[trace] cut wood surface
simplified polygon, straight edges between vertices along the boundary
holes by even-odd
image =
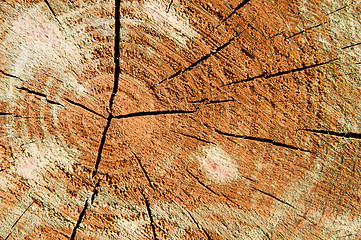
[[[74,0],[5,0],[0,2],[0,239],[135,239],[267,239],[361,239],[361,155],[360,151],[361,129],[361,2],[357,0],[197,0],[92,1]]]

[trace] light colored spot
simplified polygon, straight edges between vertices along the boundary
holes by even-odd
[[[199,164],[200,169],[204,172],[207,178],[212,181],[220,184],[224,184],[228,182],[233,181],[239,178],[238,166],[232,157],[219,146],[210,144],[200,148],[198,153],[194,154],[193,157]]]
[[[57,142],[55,138],[49,136],[43,140],[37,139],[30,143],[22,145],[23,152],[14,152],[15,166],[11,166],[11,171],[28,180],[36,181],[39,183],[43,181],[42,177],[46,170],[58,168],[62,169],[66,172],[72,173],[73,170],[72,167],[74,160],[78,158],[79,152],[75,149],[70,148],[61,144]]]

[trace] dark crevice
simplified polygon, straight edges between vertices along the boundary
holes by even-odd
[[[189,215],[193,222],[196,224],[197,228],[203,231],[204,235],[206,235],[206,236],[208,240],[212,240],[212,239],[206,230],[201,226],[199,224],[192,215],[187,209],[185,209],[186,211]]]
[[[256,184],[257,181],[248,177],[246,177],[242,175],[242,178],[246,179],[252,182],[255,182]]]
[[[20,79],[18,80],[24,81],[24,80],[14,75],[7,73],[2,70],[0,70],[0,74],[1,73],[6,76],[13,78]]]
[[[51,12],[55,19],[58,23],[62,29],[64,29],[57,16],[51,6],[49,2],[47,1],[49,0],[44,0],[44,1]]]
[[[321,26],[327,22],[324,22],[319,24],[318,25],[312,26],[296,33],[286,38],[286,40],[292,38],[296,36],[304,33],[310,30],[318,27]]]
[[[1,112],[0,111],[0,116],[9,115],[15,115],[13,113]]]
[[[200,179],[189,171],[190,170],[185,169],[193,178],[197,180],[198,183],[211,192],[216,195],[220,197],[221,197],[221,195],[225,198],[230,202],[237,206],[239,205],[227,196],[225,194],[221,193],[220,194],[216,192],[210,188],[205,184],[201,181],[200,180]]]
[[[19,221],[27,211],[28,211],[35,201],[32,201],[31,203],[23,212],[18,218],[14,224],[13,224],[11,228],[15,228],[14,227]]]
[[[6,240],[11,236],[13,232],[11,231],[6,237],[4,240]]]
[[[347,138],[350,138],[361,139],[361,133],[345,132],[337,132],[325,130],[321,130],[307,129],[298,129],[302,131],[306,131],[310,132],[323,134],[335,136]]]
[[[186,137],[188,137],[199,141],[210,144],[214,144],[215,143],[199,138],[201,137],[189,135],[184,133],[173,131],[172,132],[185,136]]]
[[[112,113],[113,111],[113,106],[115,97],[118,90],[119,85],[120,67],[120,62],[119,57],[120,59],[120,0],[115,0],[115,27],[114,50],[114,62],[115,66],[114,75],[114,82],[111,96],[109,100],[109,108],[108,112],[109,112],[106,125],[103,131],[101,141],[99,146],[98,153],[95,165],[92,176],[94,178],[97,173],[99,165],[101,161],[102,157],[102,152],[105,144],[106,138],[107,133],[110,127],[111,121],[114,117]],[[98,115],[103,117],[103,116],[90,109],[89,110]],[[83,108],[88,110],[86,107],[82,106]]]
[[[82,108],[90,112],[103,118],[106,119],[106,117],[89,108],[79,103],[73,101],[69,99],[65,98],[66,101],[69,102],[69,103]]]
[[[326,62],[315,64],[299,68],[297,68],[285,71],[281,71],[276,73],[270,74],[263,73],[257,76],[256,76],[242,80],[229,83],[224,85],[224,86],[228,86],[236,84],[243,83],[255,80],[256,79],[263,78],[267,79],[275,77],[281,76],[292,73],[298,72],[317,67],[328,64],[334,61],[338,60],[338,58],[334,59],[333,59]]]
[[[114,83],[111,98],[110,96],[109,107],[111,113],[114,101],[115,96],[118,91],[119,84],[120,68],[120,59],[119,61],[120,55],[120,0],[115,0],[115,30],[114,51],[114,62],[115,66],[114,75]]]
[[[256,137],[240,135],[229,133],[223,132],[217,129],[214,129],[217,133],[225,136],[238,138],[243,139],[256,141],[260,142],[269,143],[273,145],[282,147],[290,149],[303,151],[306,152],[310,152],[309,150],[303,149],[290,145],[278,142],[273,141],[275,140],[269,139]]]
[[[352,5],[352,3],[347,5],[346,5],[331,12],[325,15],[327,16],[333,14],[342,10]]]
[[[130,149],[132,153],[136,159],[142,170],[150,186],[150,187],[154,189],[153,186],[152,182],[149,177],[149,176],[142,163],[140,159],[139,158],[132,149]]]
[[[142,191],[141,192],[142,196],[143,194],[144,201],[146,205],[147,210],[150,221],[150,222],[152,229],[154,240],[158,240],[156,233],[155,225],[153,217],[150,206],[148,199]]]
[[[93,178],[96,174],[102,157],[102,153],[106,139],[106,136],[112,119],[112,115],[110,114],[108,118],[108,120],[103,132],[102,135],[101,141],[99,146],[97,158],[93,173]]]
[[[188,111],[184,110],[168,110],[166,111],[156,111],[140,112],[130,113],[128,114],[115,116],[114,118],[119,119],[135,117],[150,116],[164,115],[181,114],[188,114],[196,112],[197,110]]]
[[[170,0],[170,2],[167,7],[166,12],[168,13],[173,3],[173,0]]]
[[[203,56],[199,59],[184,69],[178,71],[169,77],[161,81],[154,86],[157,86],[182,74],[191,70],[195,67],[219,52],[225,48],[236,39],[233,37],[230,39],[224,44],[211,51],[211,52]]]
[[[13,225],[12,226],[11,228],[12,230],[23,216],[30,208],[34,203],[36,201],[32,201],[32,202],[23,212],[17,219]],[[6,240],[12,235],[13,231],[11,231],[6,237],[4,240]]]
[[[196,179],[198,183],[211,192],[216,195],[220,197],[220,195],[216,192],[214,191],[202,182],[201,183],[200,179],[193,174],[187,169],[185,169],[189,174],[190,175],[195,179]]]
[[[72,232],[72,234],[70,238],[70,240],[74,240],[75,238],[76,232],[79,227],[81,223],[83,218],[84,218],[88,205],[88,200],[86,200],[85,204],[82,211],[81,212],[78,219],[76,224]]]
[[[213,104],[224,103],[229,102],[233,102],[236,100],[232,99],[218,100],[200,99],[202,100],[200,100],[189,102],[195,104],[201,103],[206,105]]]
[[[239,205],[227,196],[221,192],[221,195],[229,201],[235,205],[237,206]]]
[[[17,87],[17,89],[25,91],[30,94],[31,94],[41,97],[45,98],[46,101],[51,104],[58,105],[64,107],[63,105],[59,103],[52,100],[48,99],[47,95],[44,94],[39,92],[34,91],[24,87]]]
[[[269,193],[263,191],[259,189],[252,187],[253,189],[272,198],[273,198],[278,201],[286,205],[295,209],[296,209],[296,208],[287,202]]]
[[[93,204],[95,198],[98,194],[98,192],[99,194],[98,189],[100,185],[100,179],[99,179],[94,187],[92,196],[91,197],[91,204]]]
[[[347,46],[340,48],[343,50],[353,47],[360,45],[361,45],[361,42],[360,42],[358,43],[357,43]]]
[[[231,17],[240,9],[245,6],[249,1],[250,3],[250,0],[244,0],[236,7],[235,7],[231,13],[220,22],[223,23],[229,19]]]
[[[261,78],[266,77],[267,75],[266,73],[262,73],[262,74],[252,77],[242,80],[229,83],[224,85],[225,86],[227,86],[237,84],[251,81]]]

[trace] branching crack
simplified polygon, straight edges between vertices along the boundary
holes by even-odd
[[[155,225],[153,217],[150,206],[148,198],[145,195],[141,190],[141,194],[143,195],[144,200],[147,210],[150,221],[150,223],[152,228],[154,240],[158,240],[158,238],[156,232]]]
[[[78,219],[76,224],[72,232],[72,234],[70,238],[70,240],[74,240],[75,238],[76,232],[79,227],[81,223],[83,218],[84,218],[88,205],[88,200],[86,200],[85,204],[82,211],[81,212]]]
[[[257,76],[256,76],[242,80],[229,83],[224,85],[223,87],[241,83],[243,83],[255,80],[256,79],[263,78],[267,79],[284,75],[288,74],[302,71],[313,68],[328,64],[334,61],[338,60],[338,58],[337,58],[321,63],[314,64],[307,66],[299,68],[291,69],[292,70],[283,71],[271,74],[269,74],[263,73]]]
[[[300,129],[298,130],[305,131],[316,133],[329,135],[336,136],[340,137],[349,138],[361,139],[361,133],[345,132],[337,132],[325,130],[321,130],[307,129]]]
[[[238,135],[236,134],[223,132],[217,129],[214,129],[217,133],[225,136],[239,138],[243,139],[256,141],[261,142],[269,143],[276,146],[284,147],[289,149],[298,150],[306,152],[310,152],[309,150],[303,149],[290,145],[274,141],[275,140],[270,139],[255,137],[250,136]]]
[[[106,117],[89,108],[79,103],[73,101],[69,99],[65,98],[66,101],[69,102],[69,103],[82,108],[90,112],[103,118],[106,119]]]
[[[191,70],[195,67],[219,52],[225,48],[231,43],[235,40],[236,37],[233,37],[230,39],[224,44],[211,51],[211,52],[203,56],[184,69],[178,71],[169,77],[161,81],[154,86],[157,86],[163,83],[187,72]]]
[[[296,208],[294,206],[283,200],[269,193],[263,191],[259,189],[252,187],[253,189],[272,198],[273,198],[282,203],[289,206],[290,207],[294,208],[295,210]]]
[[[181,114],[186,114],[195,113],[197,110],[198,109],[190,111],[184,110],[175,110],[157,111],[140,112],[130,113],[128,114],[115,116],[114,118],[119,119],[135,117],[149,116],[164,115]]]
[[[48,96],[42,93],[34,91],[24,87],[17,87],[17,89],[25,91],[30,94],[31,94],[41,97],[45,98],[45,99],[48,103],[58,105],[64,107],[63,105],[59,103],[52,100],[48,99]]]

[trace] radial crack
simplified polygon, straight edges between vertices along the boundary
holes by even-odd
[[[20,215],[12,226],[11,229],[13,229],[23,216],[30,208],[33,204],[35,201],[32,201],[30,205],[25,209],[21,215]],[[4,240],[6,240],[12,235],[13,231],[10,231],[9,233]]]
[[[347,46],[340,48],[343,50],[353,47],[360,45],[361,45],[361,42],[360,42],[358,43],[357,43]]]
[[[216,195],[220,197],[221,197],[221,195],[229,201],[238,206],[239,205],[227,196],[225,194],[221,193],[220,194],[216,192],[210,188],[205,184],[201,181],[200,180],[198,177],[193,174],[187,169],[185,169],[193,178],[197,180],[198,183],[211,192]]]
[[[232,102],[236,101],[233,99],[217,100],[211,100],[204,98],[206,99],[203,99],[195,101],[189,102],[195,104],[201,103],[206,105],[213,104],[224,103],[228,102]]]
[[[110,98],[109,104],[110,112],[112,112],[112,109],[114,101],[115,96],[118,91],[119,84],[120,68],[120,0],[115,0],[115,29],[114,50],[114,62],[115,66],[114,75],[114,83],[111,97]]]
[[[187,137],[198,140],[199,141],[210,144],[214,144],[214,143],[200,138],[200,137],[187,134],[181,132],[173,131],[172,132],[185,136],[186,137]]]
[[[148,199],[142,191],[141,192],[141,193],[143,196],[147,210],[150,221],[150,222],[152,229],[154,240],[158,240],[158,238],[156,232],[155,225],[153,217],[150,206]]]
[[[334,61],[338,60],[338,58],[334,58],[336,59],[332,59],[326,62],[315,64],[299,68],[297,68],[285,71],[281,71],[276,73],[270,74],[263,73],[257,76],[256,76],[242,80],[229,83],[224,85],[223,87],[241,83],[243,83],[255,80],[256,79],[263,78],[267,79],[284,75],[288,74],[302,71],[313,68],[328,64]]]
[[[168,13],[172,5],[174,0],[170,0],[170,1],[167,7],[166,12]]]
[[[304,33],[310,30],[318,27],[321,26],[327,22],[324,22],[317,25],[313,26],[312,26],[303,30],[299,31],[300,32],[295,33],[292,35],[286,38],[286,40],[292,38],[296,36]]]
[[[327,16],[333,14],[346,8],[352,5],[352,3],[350,4],[348,4],[331,12],[325,15]]]
[[[220,197],[220,195],[216,192],[210,188],[202,182],[201,183],[200,179],[193,174],[187,169],[185,169],[193,178],[197,180],[198,183],[211,192],[216,195]]]
[[[259,189],[252,187],[253,189],[272,198],[273,198],[278,201],[286,205],[288,205],[288,206],[293,208],[296,209],[294,206],[283,200],[269,193],[263,191]]]
[[[69,99],[65,98],[66,101],[69,102],[69,103],[82,108],[90,112],[103,118],[106,119],[106,117],[89,108],[79,103],[73,101]]]
[[[91,197],[91,204],[93,204],[95,198],[98,194],[99,193],[97,188],[100,186],[100,179],[99,179],[94,187],[92,196]]]
[[[101,141],[99,146],[97,158],[93,173],[93,178],[96,174],[102,157],[102,153],[106,139],[106,136],[112,119],[112,115],[110,114],[108,118],[108,120],[105,127],[103,132],[102,135]]]
[[[147,172],[142,164],[141,160],[138,157],[132,149],[130,149],[132,153],[136,159],[142,170],[145,176],[148,181],[149,184],[151,188],[153,188],[152,181],[151,181]]]
[[[13,224],[11,228],[15,228],[14,227],[19,221],[27,211],[28,211],[35,201],[32,201],[31,203],[23,212],[18,218],[14,224]]]
[[[290,145],[274,141],[275,140],[270,139],[255,137],[242,135],[238,135],[236,134],[223,132],[217,129],[214,129],[217,133],[225,136],[239,138],[243,139],[256,141],[261,142],[269,143],[273,145],[282,147],[295,150],[298,150],[306,152],[310,152],[309,150],[303,149]]]
[[[196,225],[198,229],[202,230],[203,232],[206,236],[208,240],[212,240],[212,239],[206,230],[201,226],[199,224],[192,215],[187,209],[185,209],[186,211],[189,215],[192,220]]]
[[[220,22],[223,23],[226,21],[232,16],[240,9],[245,6],[249,1],[250,3],[250,0],[244,0],[236,7],[235,7],[231,13]]]
[[[44,0],[44,1],[51,12],[55,19],[58,23],[62,29],[64,29],[57,16],[51,6],[49,2],[47,1],[49,0]]]
[[[361,133],[345,132],[339,132],[324,130],[305,129],[300,129],[298,130],[306,131],[310,132],[323,134],[335,136],[347,138],[350,138],[361,139]]]
[[[184,110],[168,110],[166,111],[156,111],[140,112],[130,113],[128,114],[115,116],[114,118],[119,119],[135,117],[149,116],[164,115],[182,114],[188,114],[196,112],[197,110],[188,111]]]
[[[62,104],[49,99],[48,100],[48,96],[42,93],[35,91],[29,89],[24,87],[17,87],[17,89],[25,91],[30,94],[31,94],[41,97],[45,98],[45,99],[48,103],[58,105],[64,107]]]
[[[233,37],[230,39],[224,44],[211,51],[211,52],[203,56],[184,69],[178,71],[169,77],[161,81],[154,86],[157,86],[163,83],[187,72],[191,70],[195,67],[219,52],[225,48],[231,43],[235,40],[236,37]]]
[[[83,218],[84,218],[88,205],[88,200],[86,200],[85,204],[82,211],[81,212],[78,219],[76,224],[72,232],[72,234],[70,238],[70,240],[74,240],[75,238],[75,237],[77,230],[79,227],[81,223]]]
[[[5,72],[2,70],[0,70],[0,74],[1,73],[6,76],[13,78],[20,79],[18,80],[25,81],[19,77],[16,76]]]

